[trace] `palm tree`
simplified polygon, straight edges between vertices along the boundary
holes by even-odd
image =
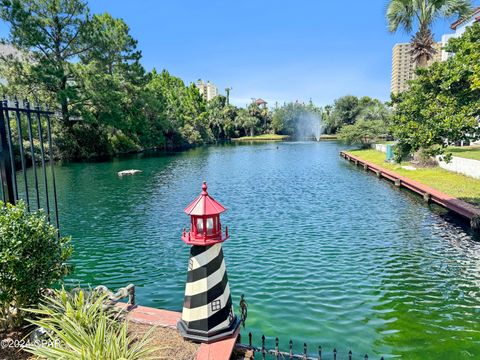
[[[386,15],[390,32],[396,32],[400,27],[411,33],[414,26],[419,27],[412,39],[412,48],[411,53],[416,64],[421,67],[426,67],[428,63],[436,53],[435,45],[435,41],[431,30],[431,26],[436,19],[443,17],[451,17],[456,15],[462,17],[468,14],[472,8],[472,0],[390,0],[388,6]]]

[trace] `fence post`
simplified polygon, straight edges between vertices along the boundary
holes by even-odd
[[[262,346],[261,350],[262,354],[262,359],[265,359],[266,354],[265,341],[265,337],[266,336],[262,335]]]
[[[279,341],[278,337],[276,337],[275,342],[275,358],[278,360],[279,356]]]
[[[15,197],[13,181],[12,174],[12,167],[9,147],[7,137],[5,120],[4,107],[3,101],[0,101],[0,168],[2,180],[2,187],[7,190],[5,198],[6,202],[8,202],[15,205]]]

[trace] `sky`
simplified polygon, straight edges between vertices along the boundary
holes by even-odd
[[[132,36],[138,40],[138,46],[143,55],[142,62],[146,69],[166,69],[172,74],[181,78],[187,83],[194,82],[201,78],[213,82],[223,94],[226,87],[231,87],[231,102],[242,107],[250,102],[252,98],[263,98],[272,106],[277,102],[311,100],[318,105],[326,105],[341,96],[349,94],[360,96],[366,95],[388,101],[390,93],[391,55],[393,45],[398,42],[408,42],[411,36],[403,32],[392,34],[388,32],[385,17],[387,0],[350,0],[336,1],[314,0],[258,0],[224,1],[212,0],[205,1],[179,0],[91,0],[89,4],[93,13],[109,12],[112,16],[123,18],[130,27]],[[452,32],[448,26],[454,19],[437,21],[434,25],[435,40],[440,40],[442,34]],[[0,36],[6,36],[7,29],[4,25],[0,27]]]

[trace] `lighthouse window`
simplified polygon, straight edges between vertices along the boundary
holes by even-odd
[[[207,234],[209,235],[213,234],[214,227],[213,222],[213,218],[207,218],[207,222],[206,224],[207,230]]]
[[[217,311],[221,309],[221,300],[215,300],[211,303],[211,307],[212,311]]]
[[[197,219],[196,225],[197,233],[199,234],[203,234],[204,230],[203,229],[203,219]]]

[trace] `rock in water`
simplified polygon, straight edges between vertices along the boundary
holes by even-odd
[[[123,176],[134,175],[138,173],[140,173],[143,171],[139,170],[129,169],[131,170],[125,170],[118,172],[118,176]]]

